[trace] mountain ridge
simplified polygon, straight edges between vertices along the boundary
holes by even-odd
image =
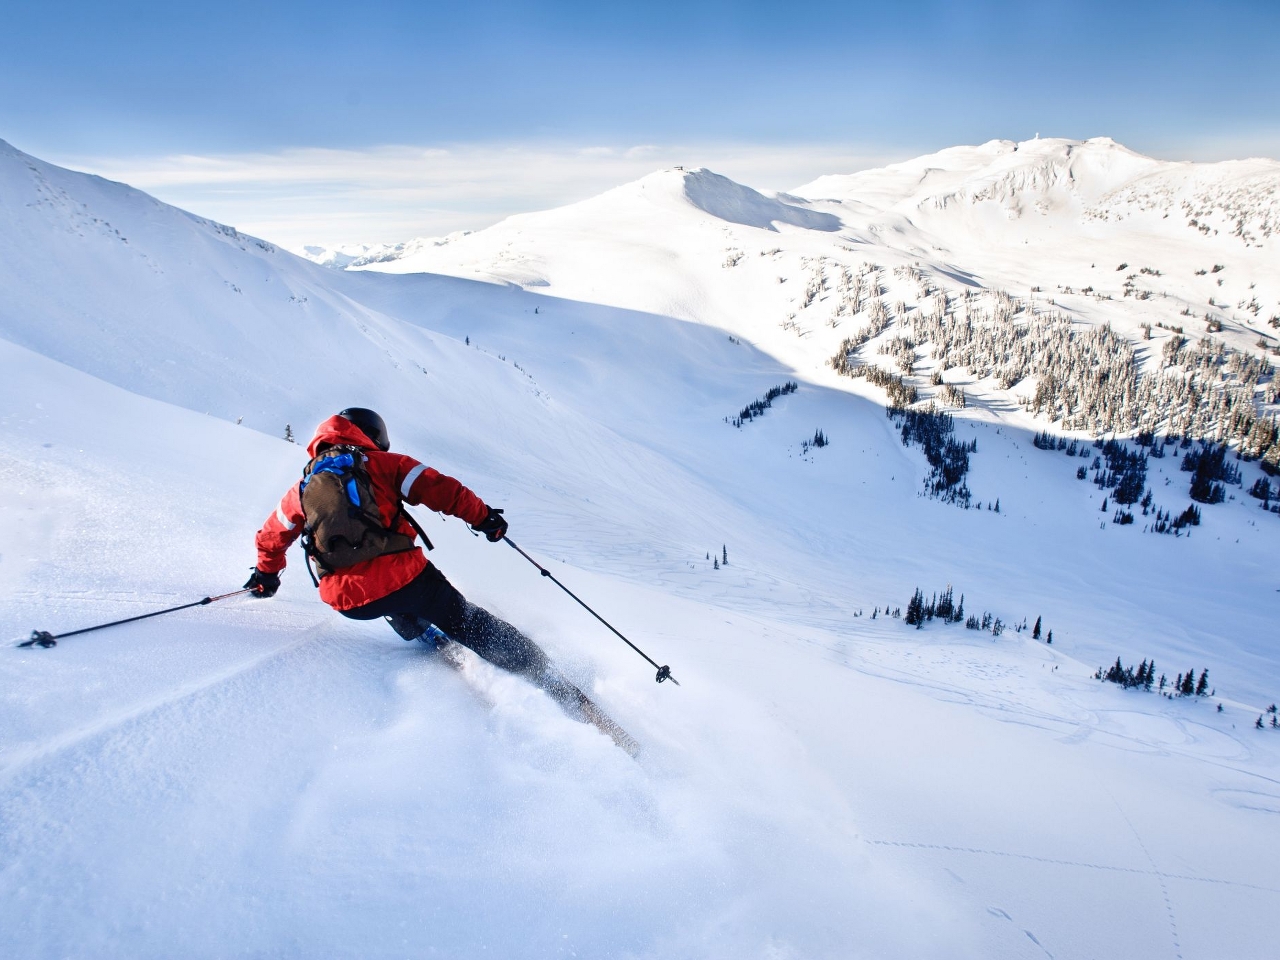
[[[1250,187],[1258,178],[1280,191],[1280,163],[1254,162],[1202,165],[1156,161],[1102,137],[1094,140],[990,141],[843,178],[843,199],[815,195],[841,192],[810,187],[769,198],[704,169],[661,171],[568,207],[517,216],[467,236],[416,246],[413,253],[348,268],[403,274],[422,271],[517,285],[534,292],[653,312],[717,326],[762,346],[816,382],[881,398],[880,388],[846,380],[888,366],[885,351],[911,350],[918,397],[937,400],[964,395],[981,406],[1046,411],[1042,394],[1062,377],[1049,372],[1047,343],[1038,348],[1038,359],[1011,367],[968,364],[967,372],[945,358],[938,328],[918,322],[935,311],[959,318],[957,304],[977,294],[1012,304],[1011,336],[1023,337],[1036,317],[1116,332],[1117,348],[1133,354],[1134,390],[1146,398],[1140,411],[1089,418],[1077,414],[1082,394],[1060,395],[1051,408],[1060,429],[1097,432],[1196,429],[1244,443],[1255,418],[1274,421],[1277,409],[1269,372],[1280,349],[1280,260],[1269,244],[1273,195]],[[1213,389],[1226,398],[1217,429],[1203,427],[1207,414],[1186,409],[1161,421],[1184,373],[1150,386],[1177,354],[1176,337],[1262,372],[1250,399],[1234,391],[1233,373],[1200,385],[1178,402],[1187,407]],[[1239,404],[1251,408],[1242,433],[1226,427]],[[1114,412],[1127,408],[1118,395],[1098,403]],[[990,355],[1008,354],[993,342]]]

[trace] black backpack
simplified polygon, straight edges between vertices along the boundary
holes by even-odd
[[[300,499],[305,521],[302,542],[306,557],[314,563],[320,579],[339,570],[384,555],[414,550],[413,538],[384,526],[379,506],[375,500],[367,467],[367,455],[357,446],[340,445],[327,448],[306,464],[300,486]],[[392,524],[402,515],[421,537],[428,550],[433,547],[424,533],[400,502]]]

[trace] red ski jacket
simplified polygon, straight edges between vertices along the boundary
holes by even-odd
[[[321,444],[359,446],[368,456],[367,467],[374,496],[386,526],[413,539],[416,531],[399,513],[400,503],[419,504],[478,525],[488,514],[488,506],[474,493],[459,482],[405,455],[381,451],[361,430],[343,417],[335,416],[321,424],[307,449],[313,458]],[[340,570],[320,579],[320,598],[337,610],[350,610],[378,600],[408,584],[426,568],[428,560],[417,546],[412,550],[384,555]],[[303,532],[305,518],[301,508],[299,484],[290,488],[256,535],[257,569],[263,572],[278,572],[286,566],[286,550]]]

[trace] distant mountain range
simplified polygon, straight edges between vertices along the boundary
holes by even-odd
[[[705,169],[669,169],[563,208],[511,217],[485,230],[345,253],[312,251],[311,258],[353,271],[443,274],[509,284],[557,296],[661,313],[721,327],[753,341],[823,383],[894,364],[881,358],[895,349],[920,399],[964,396],[1029,411],[1074,431],[1127,433],[1142,429],[1232,439],[1257,456],[1273,446],[1277,393],[1270,373],[1280,342],[1280,164],[1271,159],[1202,164],[1154,160],[1102,137],[1084,142],[1050,138],[959,147],[876,170],[822,177],[786,193],[766,195]],[[1096,347],[1114,365],[1104,386],[1083,383],[1098,362],[1072,333],[1072,325],[1109,330],[1114,339]],[[1000,297],[1008,298],[1007,315],[1023,325],[1016,360],[988,322]],[[961,336],[924,330],[923,319],[936,314],[942,326],[962,315],[972,328]],[[1059,349],[1078,354],[1069,378],[1050,359]],[[1052,333],[1027,337],[1033,318],[1059,323]]]

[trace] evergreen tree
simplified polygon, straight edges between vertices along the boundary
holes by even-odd
[[[1163,693],[1164,690],[1167,684],[1167,679],[1165,675],[1161,674],[1158,685],[1159,692]]]
[[[722,557],[721,564],[727,566],[728,562],[727,557],[727,546],[722,544]]]
[[[1262,715],[1259,715],[1255,724],[1255,728],[1260,729],[1264,728]]]
[[[952,599],[952,589],[950,585],[937,597],[935,605],[935,616],[945,622],[950,622],[954,612],[954,607]]]
[[[1143,685],[1145,691],[1150,691],[1154,681],[1154,660],[1152,660],[1148,666],[1145,679]]]
[[[1052,644],[1053,640],[1053,635],[1052,630],[1049,630],[1046,637],[1046,644]]]
[[[1195,471],[1190,490],[1192,499],[1204,503],[1218,503],[1225,499],[1225,489],[1217,480],[1231,478],[1232,471],[1225,462],[1226,446],[1210,443],[1196,454],[1189,454],[1183,460],[1183,469]]]
[[[909,602],[904,620],[907,624],[918,626],[922,623],[924,602],[922,593],[918,587]]]
[[[283,439],[291,443],[296,443],[294,435],[292,431],[291,424],[286,423],[286,425]]]
[[[720,566],[718,558],[713,558],[713,569],[720,570]]]
[[[1041,636],[1042,621],[1040,616],[1038,616],[1033,628],[1032,638],[1035,640],[1039,640]]]
[[[1183,675],[1179,673],[1174,683],[1173,688],[1174,692],[1180,694],[1183,686]]]
[[[1183,678],[1180,689],[1180,693],[1186,696],[1194,695],[1194,671],[1188,671]]]
[[[1198,696],[1206,696],[1208,688],[1207,675],[1207,669],[1203,669],[1195,689],[1195,694]]]

